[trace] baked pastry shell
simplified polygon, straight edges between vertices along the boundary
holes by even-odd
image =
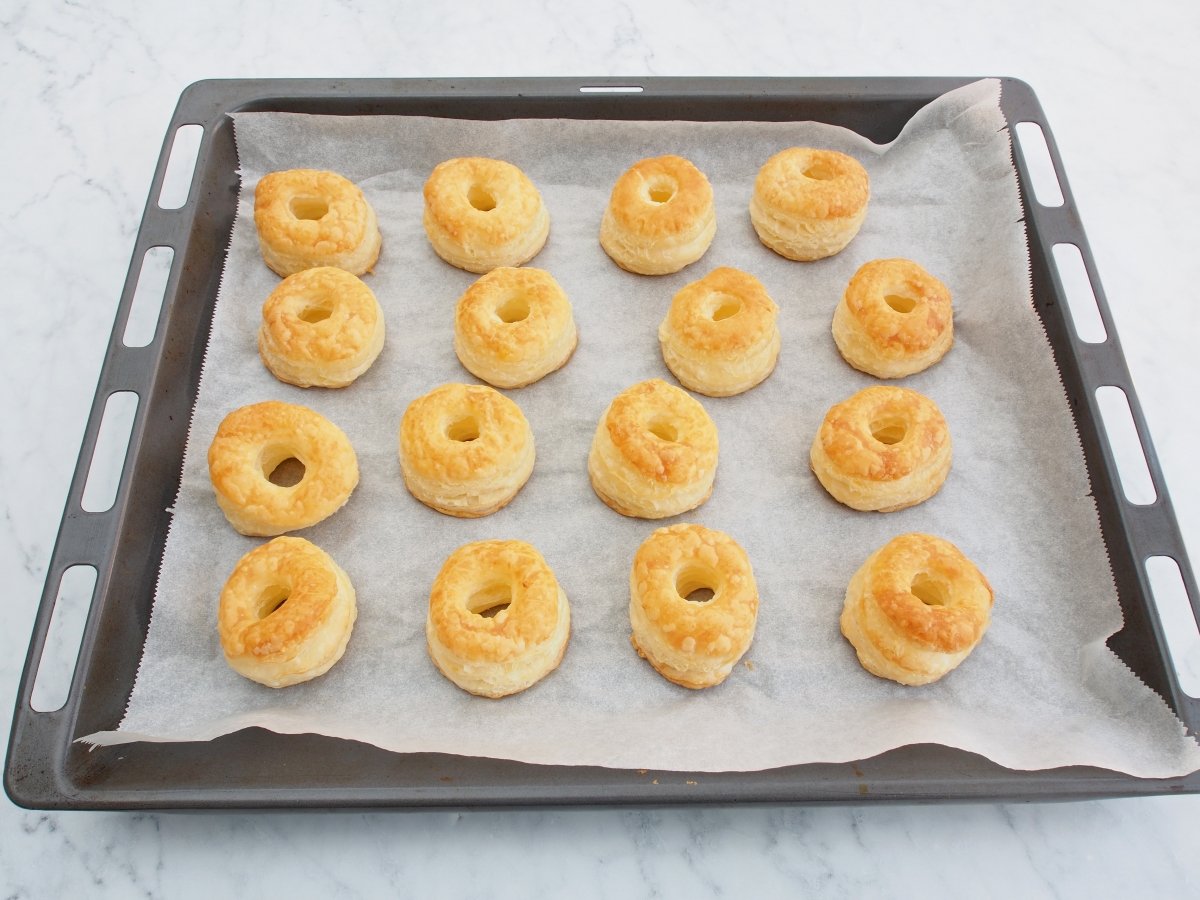
[[[947,423],[936,403],[914,390],[892,386],[878,386],[865,389],[829,409],[815,437],[810,452],[810,464],[817,478],[834,499],[856,510],[889,512],[912,506],[933,496],[943,485],[952,464],[952,443]]]
[[[519,266],[531,260],[543,247],[549,235],[550,220],[540,192],[518,167],[505,161],[479,157],[447,159],[434,168],[423,189],[424,203],[423,223],[432,247],[439,257],[453,266],[475,273],[485,273],[502,266]]]
[[[463,545],[447,558],[432,586],[426,625],[427,646],[433,663],[449,680],[472,694],[496,698],[525,690],[557,668],[563,656],[570,634],[570,608],[565,594],[543,556],[531,545],[517,540],[488,540]],[[502,603],[509,604],[490,617],[482,614]]]
[[[326,673],[344,655],[357,615],[355,591],[347,574],[327,553],[303,538],[279,537],[250,551],[240,559],[221,591],[218,609],[218,634],[227,663],[240,675],[275,689],[307,681]]]
[[[344,431],[308,407],[277,401],[268,401],[242,407],[229,413],[218,427],[207,454],[210,477],[218,504],[233,527],[244,535],[271,536],[311,526],[333,514],[345,504],[360,479],[356,454]],[[292,486],[277,485],[268,478],[279,464],[293,457],[305,467],[302,479]]]
[[[778,308],[760,281],[748,273],[728,267],[720,267],[676,293],[658,334],[665,364],[686,388],[709,396],[722,397],[743,393],[766,379],[774,369],[781,346],[781,336],[776,323]]]
[[[872,674],[908,685],[922,685],[938,680],[961,663],[979,643],[990,622],[995,593],[979,569],[951,542],[928,534],[912,533],[898,536],[870,555],[849,582],[840,621],[841,631],[855,649],[861,664]]]
[[[285,277],[308,268],[320,266],[336,266],[359,276],[372,270],[380,253],[381,237],[375,212],[359,187],[336,172],[309,169],[294,169],[269,173],[260,179],[254,192],[254,218],[264,261],[276,273]]]
[[[404,482],[414,497],[439,512],[462,518],[479,517],[493,513],[512,500],[531,475],[535,459],[534,438],[527,419],[513,400],[484,385],[446,384],[412,401],[403,415],[399,431],[399,456]]]
[[[264,302],[258,338],[259,355],[265,366],[279,380],[301,387],[341,388],[349,385],[370,367],[381,352],[385,338],[384,316],[373,292],[356,276],[336,267],[316,267],[284,278]]]
[[[951,294],[947,286],[913,261],[897,258],[870,261],[859,268],[850,281],[836,309],[832,326],[833,337],[842,356],[854,368],[880,378],[899,378],[922,371],[939,361],[953,344],[953,314]]]
[[[558,283],[548,272],[534,268],[499,267],[484,275],[470,286],[456,304],[454,346],[460,362],[473,375],[499,388],[522,388],[565,365],[573,353],[578,339],[570,301]]]
[[[728,535],[694,524],[682,523],[655,530],[635,553],[630,578],[630,615],[633,647],[665,678],[684,687],[696,689],[717,685],[725,680],[751,644],[756,626],[759,596],[749,559],[742,547]],[[703,587],[712,591],[711,599],[701,602],[688,601],[687,595]]]

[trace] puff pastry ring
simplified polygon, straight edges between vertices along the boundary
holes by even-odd
[[[284,277],[315,266],[336,266],[358,276],[371,271],[380,255],[381,239],[375,212],[361,190],[352,182],[335,172],[307,169],[296,169],[269,173],[260,179],[254,192],[254,217],[264,262],[278,274]]]
[[[869,177],[863,166],[853,157],[834,151],[794,146],[775,154],[762,166],[756,178],[749,210],[752,224],[763,244],[788,259],[804,261],[818,260],[838,253],[856,236],[866,215],[869,198]]]
[[[946,422],[935,402],[913,390],[890,386],[867,387],[829,410],[813,442],[810,455],[811,466],[818,479],[833,498],[854,509],[889,512],[915,505],[934,495],[941,488],[952,464],[952,442]]]
[[[700,280],[686,286],[675,295],[658,333],[664,362],[685,388],[710,396],[723,397],[745,392],[765,380],[773,371],[780,351],[781,337],[776,322],[778,308],[760,281],[750,274],[728,267],[716,269]]]
[[[307,681],[324,674],[343,656],[357,616],[355,591],[346,573],[324,551],[301,537],[279,537],[243,555],[225,584],[219,600],[218,629],[223,651],[229,666],[244,677],[276,689]]]
[[[498,698],[525,690],[554,670],[562,659],[570,635],[570,610],[568,599],[547,563],[533,546],[517,540],[489,540],[463,545],[447,558],[432,586],[426,625],[427,649],[438,670],[457,686],[475,695]]]
[[[219,506],[235,529],[245,535],[270,536],[311,526],[333,514],[345,504],[358,482],[359,473],[355,451],[342,430],[319,414],[303,406],[276,401],[269,401],[241,407],[228,414],[219,426],[207,453],[210,476]],[[270,479],[281,463],[295,459],[303,468],[302,478],[292,484],[277,484]]]
[[[458,268],[477,273],[485,273],[501,266],[520,266],[535,257],[547,240],[550,225],[549,214],[536,187],[518,167],[502,160],[473,157],[449,159],[436,166],[424,186],[424,227],[434,250],[443,260]]]
[[[951,295],[946,285],[914,262],[906,259],[880,259],[863,264],[851,279],[835,311],[832,326],[833,337],[842,356],[854,368],[880,378],[898,378],[917,373],[937,363],[953,344],[953,315]]]
[[[636,551],[630,576],[632,645],[665,678],[684,687],[698,689],[715,685],[725,680],[751,643],[755,631],[759,597],[750,562],[742,547],[726,534],[694,524],[679,524],[655,530]],[[702,591],[711,596],[693,600]]]
[[[565,365],[577,345],[577,332],[569,299],[555,279],[547,272],[534,268],[500,267],[482,276],[459,299],[455,313],[454,347],[460,363],[475,376],[497,387],[514,388],[526,386]]]
[[[621,268],[637,274],[658,275],[673,273],[700,259],[710,246],[717,230],[712,187],[704,174],[690,161],[679,156],[667,155],[638,161],[621,175],[614,186],[601,223],[600,242],[603,249]]]
[[[702,405],[686,392],[657,378],[634,385],[616,396],[601,417],[588,456],[588,470],[593,490],[604,503],[622,515],[651,519],[670,517],[698,507],[711,496],[718,460],[718,430]]]
[[[446,384],[411,402],[402,417],[399,433],[399,457],[405,484],[416,499],[440,512],[460,518],[480,517],[491,514],[509,503],[531,475],[535,459],[535,444],[530,426],[517,403],[490,387],[478,385]]]
[[[336,388],[348,386],[370,367],[381,352],[385,337],[384,316],[373,292],[356,276],[336,267],[316,267],[284,278],[264,302],[258,338],[258,350],[264,365],[281,381],[302,387],[314,386]]]
[[[898,536],[870,555],[849,582],[840,621],[841,632],[854,647],[861,665],[872,674],[908,685],[921,685],[936,681],[960,664],[977,645],[989,625],[994,593],[986,578],[960,550],[948,541],[926,534],[912,533]]]

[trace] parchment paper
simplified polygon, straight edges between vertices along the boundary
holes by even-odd
[[[997,82],[981,82],[950,93],[918,113],[894,143],[882,148],[842,129],[812,123],[526,120],[487,122],[404,117],[354,118],[255,113],[235,115],[242,190],[144,655],[125,718],[116,731],[90,735],[92,742],[202,740],[253,725],[287,733],[319,732],[406,752],[433,751],[545,763],[701,771],[746,770],[869,757],[900,745],[931,742],[963,748],[1018,770],[1087,764],[1158,778],[1200,768],[1200,751],[1167,707],[1104,646],[1122,620],[1078,443],[1050,349],[1031,303],[1025,235]],[[722,264],[759,276],[781,308],[782,353],[774,376],[742,397],[701,400],[717,424],[722,445],[716,487],[710,502],[681,518],[731,533],[748,550],[762,595],[757,635],[744,663],[718,688],[696,693],[668,683],[636,656],[629,643],[628,571],[636,546],[661,523],[622,518],[597,501],[588,484],[585,458],[597,419],[612,395],[640,379],[671,376],[662,362],[655,333],[675,291]],[[530,421],[538,443],[535,474],[510,507],[481,520],[457,520],[428,510],[405,492],[397,460],[397,428],[407,403],[440,383],[472,380],[451,349],[455,301],[475,277],[437,259],[423,234],[421,185],[438,161],[468,154],[508,159],[522,168],[542,191],[552,219],[550,242],[533,264],[554,274],[573,301],[581,343],[568,367],[530,387],[510,392]],[[362,481],[346,508],[301,534],[326,549],[351,574],[360,613],[345,658],[323,678],[278,692],[242,679],[223,662],[215,625],[218,593],[237,560],[262,541],[237,535],[217,508],[207,474],[205,452],[221,418],[236,406],[271,398],[306,404],[342,426],[357,449]],[[901,382],[936,399],[950,422],[955,463],[944,489],[928,503],[890,515],[853,512],[828,498],[808,469],[808,447],[827,407],[875,381],[843,363],[829,334],[832,312],[849,277],[866,260],[896,255],[915,259],[950,285],[955,301],[956,345],[940,365]],[[370,284],[386,312],[388,344],[372,369],[345,391],[303,390],[279,383],[261,365],[254,346],[262,302],[278,282],[259,257],[252,215],[253,186],[264,173],[295,166],[336,169],[360,185],[379,214],[385,244]],[[468,696],[439,675],[427,657],[423,627],[430,584],[446,556],[464,542],[497,537],[525,539],[541,549],[571,599],[574,632],[561,668],[526,693],[495,702]],[[865,673],[837,626],[847,581],[869,553],[898,533],[931,531],[956,543],[987,575],[996,591],[993,625],[976,651],[940,684],[908,689]],[[820,145],[856,155],[871,173],[872,198],[863,231],[841,255],[813,264],[789,262],[760,246],[745,211],[757,169],[773,152],[791,145]],[[632,161],[669,151],[691,158],[713,183],[720,224],[704,259],[674,276],[644,278],[620,271],[597,245],[600,218],[613,182]]]

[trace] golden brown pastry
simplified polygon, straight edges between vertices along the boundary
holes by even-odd
[[[268,401],[241,407],[228,414],[219,426],[207,453],[209,472],[219,506],[235,529],[244,535],[271,536],[311,526],[333,514],[345,504],[358,482],[359,474],[355,451],[342,430],[319,414],[303,406],[276,401]],[[285,470],[289,466],[302,472],[298,481],[289,484],[275,474],[277,469]]]
[[[665,363],[685,388],[713,397],[731,396],[748,390],[765,380],[774,369],[781,345],[780,333],[776,325],[778,308],[758,278],[736,269],[721,266],[702,279],[686,286],[675,295],[666,317],[659,328],[659,340]]]
[[[658,275],[676,272],[701,258],[710,246],[717,229],[712,189],[705,175],[688,160],[678,156],[667,155],[639,161],[623,173],[615,184],[601,223],[600,242],[604,250],[622,269],[639,274]]]
[[[698,401],[682,390],[656,378],[636,384],[617,395],[601,417],[589,452],[588,469],[593,489],[602,501],[622,515],[652,519],[669,517],[698,507],[710,497],[718,461],[718,438],[716,426]]]
[[[279,380],[302,387],[314,386],[336,388],[347,386],[372,365],[382,349],[385,337],[384,317],[373,292],[356,276],[336,267],[316,267],[284,278],[264,302],[258,338],[259,354],[264,364]]]
[[[754,636],[759,598],[749,559],[741,546],[728,535],[694,524],[677,524],[654,531],[636,551],[630,576],[632,645],[665,678],[684,687],[699,689],[722,683],[748,648]]]
[[[865,217],[869,199],[869,178],[863,166],[853,157],[834,151],[793,146],[775,154],[761,168],[756,178],[750,208],[750,215],[753,226],[763,244],[788,259],[811,261],[838,254],[856,236]]]
[[[988,627],[993,600],[993,589],[977,567],[951,542],[926,534],[911,533],[898,536],[872,554],[850,580],[840,621],[841,631],[855,649],[861,665],[872,674],[910,686],[934,682],[961,663],[978,643]]]
[[[399,429],[399,457],[405,484],[416,499],[442,513],[463,519],[486,516],[507,505],[529,478],[535,462],[534,438],[528,422],[515,402],[486,385],[446,384],[412,401],[404,413]]]
[[[577,345],[577,333],[570,302],[561,287],[549,273],[539,269],[500,267],[482,276],[461,296],[456,307],[454,344],[456,353],[463,366],[475,376],[497,387],[514,388],[526,386],[565,365]]]
[[[463,545],[448,557],[433,583],[426,627],[428,653],[439,671],[460,688],[475,695],[497,698],[524,691],[556,668],[563,657],[570,633],[570,609],[568,600],[549,566],[533,546],[518,540],[488,540]]]
[[[346,178],[334,172],[306,169],[271,172],[262,177],[255,188],[254,217],[264,262],[282,277],[316,266],[336,266],[357,276],[372,270],[379,256],[381,239],[375,212],[359,188]]]
[[[881,378],[899,378],[922,371],[940,360],[953,343],[952,296],[945,285],[913,261],[898,258],[876,260],[863,264],[851,279],[834,314],[832,331],[836,344],[844,359],[856,369]]]
[[[544,247],[549,231],[549,214],[536,187],[518,167],[501,160],[473,157],[449,159],[437,165],[424,186],[424,227],[434,250],[447,263],[470,272],[485,273],[502,266],[519,266],[531,260]]]
[[[923,502],[940,490],[952,464],[952,443],[946,422],[935,402],[914,390],[890,386],[869,387],[830,408],[812,444],[810,458],[813,471],[826,490],[838,501],[857,510],[895,511]]]
[[[243,555],[226,582],[220,596],[218,618],[219,637],[228,664],[242,676],[276,689],[310,680],[327,672],[344,654],[356,617],[356,594],[348,576],[327,553],[303,538],[279,537]]]

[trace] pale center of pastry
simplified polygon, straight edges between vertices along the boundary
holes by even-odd
[[[661,419],[655,419],[650,421],[647,426],[647,431],[662,440],[669,443],[674,443],[678,442],[679,435],[678,430],[675,425],[668,421]]]
[[[285,447],[276,446],[264,448],[260,456],[260,463],[263,476],[272,484],[282,487],[291,487],[300,483],[305,476],[306,468],[303,462],[292,454],[291,450]]]
[[[894,445],[903,440],[908,430],[907,422],[899,417],[889,416],[871,421],[869,428],[871,433],[875,440],[886,445]]]
[[[518,294],[507,299],[496,309],[496,313],[502,322],[510,324],[524,320],[530,313],[530,304],[526,297]]]
[[[257,618],[261,620],[272,614],[286,603],[289,597],[289,590],[286,586],[278,584],[271,584],[261,592],[256,606]]]
[[[949,599],[949,589],[945,583],[926,572],[921,572],[916,575],[910,588],[911,593],[924,604],[930,606],[946,606]]]
[[[658,177],[646,183],[647,196],[651,203],[662,204],[671,200],[675,194],[677,189],[675,184],[671,179],[664,177]]]
[[[730,318],[738,314],[742,309],[742,304],[740,299],[731,294],[717,293],[709,300],[712,307],[710,315],[712,320],[719,321]]]
[[[447,426],[446,435],[450,440],[458,442],[469,442],[478,439],[480,435],[478,422],[474,415],[468,415],[454,421]]]
[[[303,220],[321,220],[329,211],[328,202],[322,197],[307,195],[297,195],[290,200],[289,207],[292,214],[295,218]]]
[[[468,599],[466,604],[469,611],[484,618],[492,618],[508,608],[512,601],[512,592],[511,585],[505,582],[492,582],[474,592]]]
[[[837,173],[829,166],[822,162],[813,162],[802,174],[807,178],[820,181],[831,180],[837,177]]]
[[[695,564],[687,564],[679,572],[676,578],[676,591],[680,597],[690,602],[701,603],[708,603],[714,598],[719,581],[719,577],[717,573],[707,567]]]
[[[301,321],[314,324],[328,319],[332,314],[332,308],[325,305],[306,305],[300,312],[298,317]]]
[[[474,184],[468,189],[467,197],[469,204],[475,209],[482,212],[486,212],[494,210],[497,205],[497,201],[494,195],[486,188],[481,185]]]
[[[895,294],[889,294],[884,297],[884,302],[892,309],[899,313],[906,314],[912,312],[918,302],[914,299],[907,296]]]

